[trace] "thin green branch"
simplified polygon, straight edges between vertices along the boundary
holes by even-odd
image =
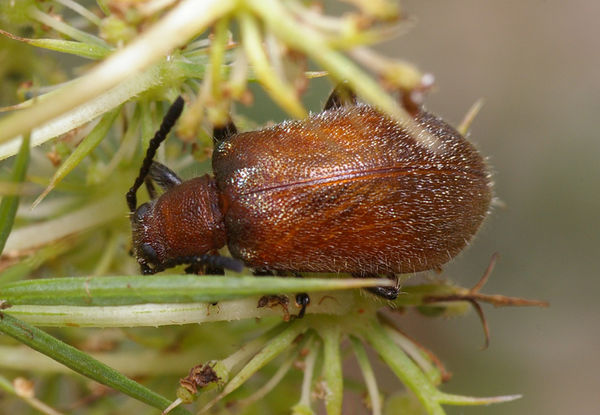
[[[65,40],[61,39],[33,39],[20,37],[0,29],[0,34],[8,37],[14,40],[20,41],[36,47],[40,47],[46,49],[75,55],[91,59],[101,59],[108,55],[112,51],[109,47],[96,44]]]
[[[8,238],[13,226],[18,207],[19,199],[19,195],[5,195],[0,202],[0,254],[3,252]],[[24,181],[29,162],[30,144],[30,135],[28,134],[23,138],[18,155],[13,165],[12,180],[13,183],[19,184]]]
[[[99,26],[102,22],[100,18],[80,4],[72,0],[53,0],[69,8],[88,20],[95,25]]]
[[[72,26],[47,14],[32,6],[28,11],[31,18],[39,22],[52,28],[58,32],[70,37],[75,40],[84,43],[97,45],[101,47],[109,48],[109,46],[103,39],[77,29]]]
[[[229,18],[223,18],[216,22],[214,29],[214,35],[210,47],[211,86],[212,94],[215,100],[217,101],[223,98],[222,83],[223,85],[222,68],[224,63],[225,51],[227,44],[229,34],[228,30],[229,22]]]
[[[310,343],[307,347],[308,353],[305,358],[303,382],[302,383],[301,396],[299,402],[292,407],[292,415],[313,415],[314,413],[311,406],[311,401],[312,383],[314,375],[316,361],[320,353],[321,346],[320,341],[314,340],[316,341]]]
[[[262,399],[278,385],[289,371],[293,364],[297,359],[300,352],[305,345],[311,341],[313,336],[307,335],[302,339],[301,343],[290,352],[288,356],[280,365],[275,373],[262,387],[258,389],[251,395],[241,400],[236,403],[238,407],[246,407]]]
[[[103,94],[129,78],[138,76],[172,51],[203,31],[216,19],[230,12],[236,4],[236,0],[208,0],[201,2],[194,0],[183,0],[153,26],[124,48],[116,52],[81,78],[56,92],[52,101],[45,100],[37,105],[12,114],[0,120],[0,142],[8,141],[73,109]],[[131,91],[128,98],[140,92]],[[115,107],[114,105],[103,110],[105,111]]]
[[[94,227],[124,216],[123,214],[126,210],[124,198],[122,194],[112,194],[104,197],[100,200],[94,201],[77,210],[68,213],[57,218],[34,224],[14,230],[10,235],[6,243],[6,250],[13,250],[17,251],[29,249],[45,245],[49,243],[57,241],[65,237]]]
[[[244,299],[223,301],[216,305],[211,302],[175,304],[147,304],[123,306],[108,306],[91,307],[48,305],[16,305],[5,311],[36,326],[55,327],[73,326],[80,327],[155,327],[167,325],[194,324],[221,321],[229,321],[254,318],[276,317],[283,318],[287,317],[279,308],[257,307],[259,297],[252,297]],[[350,292],[326,292],[322,294],[312,294],[312,299],[315,303],[310,305],[307,310],[307,314],[345,315],[355,304],[354,300],[357,294]]]
[[[60,166],[52,177],[48,186],[34,202],[33,207],[37,206],[48,194],[52,190],[56,187],[56,185],[92,152],[108,134],[121,108],[119,107],[107,113],[106,113],[94,128],[83,140]]]
[[[384,325],[386,332],[394,342],[406,352],[410,357],[421,369],[424,373],[434,385],[439,385],[442,381],[442,373],[429,358],[415,343],[396,330],[392,326]]]
[[[519,394],[490,397],[474,397],[450,394],[440,392],[438,395],[438,402],[449,405],[472,406],[480,406],[513,401],[521,398],[523,396]]]
[[[368,391],[373,415],[381,415],[382,411],[382,406],[380,394],[375,374],[369,360],[362,342],[357,338],[353,336],[350,336],[351,343],[356,357],[363,375]]]
[[[57,117],[46,123],[46,115],[38,113],[39,108],[45,108],[49,111],[54,111],[54,106],[59,106],[66,103],[66,99],[61,98],[66,90],[75,95],[79,94],[76,85],[80,85],[80,78],[42,96],[34,98],[34,104],[28,108],[16,112],[0,119],[0,125],[10,129],[20,125],[30,125],[34,129],[32,133],[32,146],[37,146],[44,143],[57,136],[70,131],[117,107],[133,97],[153,87],[163,84],[168,80],[164,77],[168,74],[170,79],[175,74],[173,65],[167,62],[155,65],[133,77],[127,79],[113,88],[101,91],[97,96],[64,108],[59,112]],[[0,160],[12,156],[18,149],[19,140],[0,131]],[[45,119],[33,124],[28,117],[28,113],[32,117],[42,117]],[[69,101],[73,98],[69,97]]]
[[[253,375],[279,355],[290,346],[295,339],[307,329],[307,319],[295,320],[287,325],[284,331],[274,337],[229,381],[221,393],[204,407],[200,412],[205,412],[217,402],[237,389]]]
[[[137,276],[52,278],[14,282],[0,287],[0,297],[14,305],[46,305],[109,306],[152,303],[159,304],[178,302],[213,302],[267,293],[289,293],[340,290],[384,285],[389,284],[389,280],[373,279],[297,278],[264,277],[258,279],[252,276],[216,278],[212,276],[180,275],[163,275]]]
[[[291,86],[278,77],[269,62],[263,48],[262,41],[257,21],[249,12],[239,12],[237,16],[240,24],[243,45],[247,56],[259,80],[263,85],[265,89],[274,100],[294,117],[299,118],[305,118],[307,114],[299,100],[296,93]]]
[[[324,356],[322,369],[324,378],[326,385],[326,391],[325,404],[328,415],[342,415],[343,385],[343,380],[342,365],[340,351],[341,331],[339,326],[335,323],[328,326],[324,329],[319,330],[319,334],[323,340],[323,352]]]
[[[393,342],[389,337],[382,326],[375,320],[371,320],[368,324],[361,325],[361,329],[364,335],[367,340],[377,352],[384,361],[398,377],[415,395],[430,415],[444,415],[445,413],[438,400],[439,392],[415,363],[408,357],[404,351]]]
[[[189,368],[197,364],[199,354],[197,349],[169,352],[162,350],[144,349],[131,351],[87,352],[90,356],[118,371],[124,375],[130,377],[178,375],[180,376],[188,372]],[[54,360],[31,349],[20,346],[0,346],[0,369],[5,370],[30,371],[34,373],[43,374],[69,373],[70,369]]]
[[[26,345],[70,368],[80,374],[124,393],[142,402],[162,410],[170,404],[169,400],[143,386],[79,350],[53,337],[41,330],[2,312],[0,316],[0,331],[14,338],[21,343]],[[173,413],[182,415],[190,413],[178,407]]]
[[[12,382],[0,375],[0,389],[10,394],[17,396],[30,406],[45,415],[62,415],[62,413],[47,405],[35,397],[31,388],[30,382],[22,378],[17,378]],[[26,385],[19,387],[19,383]]]

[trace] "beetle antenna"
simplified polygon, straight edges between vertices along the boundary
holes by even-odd
[[[133,213],[137,206],[137,201],[136,192],[143,183],[150,170],[153,160],[157,150],[165,139],[182,112],[184,104],[184,99],[180,96],[178,96],[171,106],[163,119],[159,129],[155,134],[155,136],[150,140],[149,145],[138,176],[135,180],[133,185],[126,194],[126,199],[130,212]]]

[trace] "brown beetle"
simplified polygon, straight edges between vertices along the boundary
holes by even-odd
[[[230,258],[218,257],[217,250],[227,244],[233,257],[258,272],[293,273],[310,272],[349,273],[357,277],[410,273],[438,268],[458,254],[474,235],[488,212],[491,198],[491,183],[485,162],[475,148],[447,123],[425,111],[417,110],[413,118],[422,129],[437,139],[436,150],[429,148],[396,123],[368,105],[357,103],[354,95],[339,87],[332,94],[322,112],[300,121],[287,121],[269,128],[239,134],[232,123],[214,130],[213,178],[207,175],[182,182],[169,168],[152,161],[155,151],[183,109],[181,97],[173,104],[150,146],[139,176],[127,196],[132,222],[134,251],[144,273],[154,273],[181,263],[192,264],[191,272],[204,265],[217,274],[222,267],[239,269],[242,264]],[[152,200],[136,209],[136,190],[146,181]],[[370,291],[392,300],[399,293],[396,288],[378,287]],[[150,180],[160,185],[166,191],[157,198]],[[309,298],[301,294],[297,299],[305,308]]]

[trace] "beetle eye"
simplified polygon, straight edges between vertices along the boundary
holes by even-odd
[[[141,205],[140,205],[135,212],[133,218],[133,220],[137,223],[141,222],[143,218],[146,214],[150,208],[150,204],[149,203],[145,203]]]
[[[147,243],[143,243],[140,247],[141,254],[142,257],[151,262],[155,262],[157,258],[157,254],[155,250],[151,245]]]

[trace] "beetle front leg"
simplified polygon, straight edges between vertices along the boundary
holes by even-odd
[[[178,175],[166,166],[158,162],[153,161],[150,168],[149,172],[149,176],[154,182],[160,186],[163,191],[169,190],[169,189],[182,183],[182,179],[177,176]]]

